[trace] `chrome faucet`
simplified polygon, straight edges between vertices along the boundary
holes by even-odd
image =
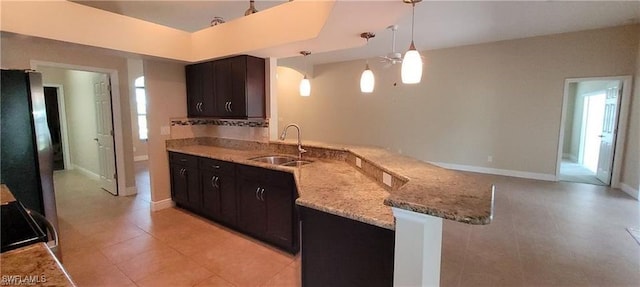
[[[306,150],[302,148],[301,141],[301,136],[300,127],[296,124],[288,124],[284,129],[280,137],[280,140],[285,140],[288,128],[291,127],[295,127],[297,130],[298,150],[299,158],[300,160],[302,157],[302,153],[304,153],[307,151]]]

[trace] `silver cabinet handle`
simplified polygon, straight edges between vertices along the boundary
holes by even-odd
[[[203,109],[202,110],[203,103],[201,102],[199,102],[198,107],[199,111],[201,111],[202,113]]]
[[[215,182],[216,188],[220,188],[219,181],[219,177],[216,176]]]
[[[258,193],[260,191],[260,187],[258,187],[255,192],[255,196],[257,200],[259,200]]]
[[[263,188],[262,188],[260,193],[260,197],[263,202],[264,200],[264,193],[265,189]]]
[[[229,108],[229,102],[225,102],[225,111],[227,111],[228,113],[229,109],[228,106]]]
[[[211,180],[211,184],[213,188],[216,188],[215,179],[217,178],[214,176],[212,176]]]
[[[218,165],[212,165],[213,168],[218,169],[221,167]]]
[[[183,174],[184,170],[184,169],[185,168],[181,168],[179,173],[180,173],[181,176],[185,175]]]
[[[200,105],[199,101],[196,105],[196,111],[200,111],[199,107]]]
[[[232,103],[230,100],[229,105],[229,112],[233,112],[232,109]]]

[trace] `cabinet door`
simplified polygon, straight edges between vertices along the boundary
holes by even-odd
[[[237,201],[236,182],[234,177],[230,175],[220,175],[218,182],[218,186],[220,190],[220,204],[221,202],[220,211],[221,215],[220,216],[222,221],[231,225],[237,225]]]
[[[187,169],[181,165],[170,164],[171,186],[171,191],[172,199],[178,204],[183,206],[188,204],[188,191],[187,193],[188,185],[187,179],[183,172]]]
[[[246,178],[240,178],[239,183],[239,192],[240,200],[238,216],[238,226],[247,232],[260,236],[263,236],[266,231],[266,204],[260,197],[260,192],[262,188],[258,182],[252,181]]]
[[[186,177],[187,185],[188,202],[188,206],[196,212],[200,212],[202,209],[202,193],[199,182],[198,169],[195,167],[185,167],[184,177]]]
[[[200,107],[200,114],[203,116],[215,116],[216,112],[216,106],[214,86],[215,86],[214,71],[214,66],[213,62],[207,62],[201,64],[202,82],[202,104]]]
[[[201,115],[200,106],[203,101],[203,93],[204,93],[202,84],[203,80],[202,65],[196,64],[192,65],[187,65],[185,68],[186,83],[187,95],[187,101],[188,117],[196,117]]]
[[[290,246],[292,242],[293,233],[292,235],[293,199],[292,190],[289,188],[273,186],[266,186],[264,190],[263,196],[266,202],[267,218],[266,236],[278,244],[285,246]]]
[[[247,98],[246,89],[247,71],[246,73],[247,65],[247,56],[238,56],[227,60],[230,62],[230,72],[232,76],[232,91],[229,99],[230,103],[229,106],[230,116],[235,117],[247,117],[247,109],[246,104]]]
[[[200,175],[202,194],[202,212],[206,215],[211,217],[212,219],[219,220],[221,216],[221,204],[220,181],[220,177],[213,172],[208,170],[200,170]]]
[[[215,61],[213,66],[214,70],[214,82],[215,80],[214,90],[216,110],[215,115],[221,117],[231,116],[231,113],[229,108],[230,104],[232,91],[232,86],[231,63],[228,59],[224,59]]]

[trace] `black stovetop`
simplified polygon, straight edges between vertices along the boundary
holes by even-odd
[[[46,242],[46,235],[24,208],[18,201],[1,204],[1,212],[0,221],[1,229],[0,233],[1,241],[1,248],[0,252],[4,252],[32,244],[38,242]]]

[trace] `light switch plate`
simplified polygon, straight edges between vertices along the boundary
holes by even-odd
[[[392,185],[392,179],[391,175],[385,172],[383,172],[383,183],[386,184],[386,185],[391,187]]]
[[[162,135],[170,135],[170,127],[168,126],[161,126],[160,133]]]
[[[360,168],[362,168],[362,162],[360,158],[356,157],[356,161],[354,162],[356,162],[356,166]]]

